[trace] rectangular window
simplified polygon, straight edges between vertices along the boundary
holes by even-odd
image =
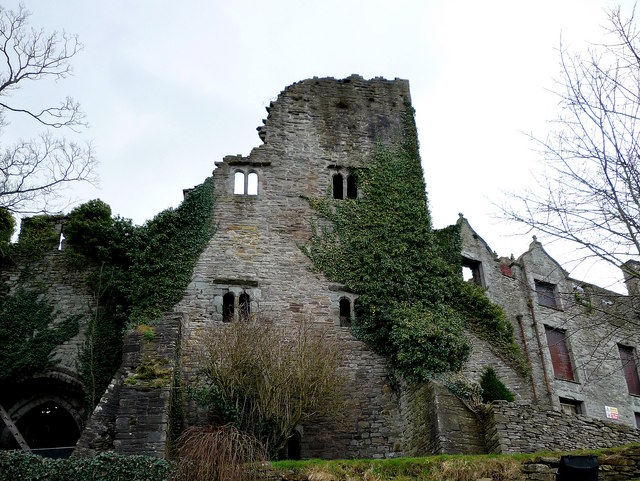
[[[463,280],[467,282],[472,282],[484,288],[484,283],[482,277],[482,271],[481,262],[463,257],[462,261],[463,269]]]
[[[560,405],[562,412],[569,414],[584,414],[583,404],[581,401],[565,398],[559,398]]]
[[[564,331],[545,326],[547,341],[552,361],[554,372],[554,376],[558,379],[574,381],[574,373]]]
[[[556,301],[555,294],[555,285],[546,282],[535,280],[535,287],[537,294],[539,304],[548,307],[555,308],[559,307]]]
[[[636,427],[640,429],[640,413],[636,412],[633,414],[635,415],[635,419]]]
[[[640,395],[640,379],[638,375],[637,366],[633,348],[628,346],[618,345],[621,360],[624,374],[630,394],[636,395]]]

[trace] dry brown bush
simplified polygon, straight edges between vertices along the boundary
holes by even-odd
[[[242,432],[231,426],[227,425],[218,427],[210,426],[196,426],[188,429],[179,437],[177,444],[178,466],[174,480],[205,481],[248,481],[254,478],[250,465],[267,460],[266,450],[254,436]]]
[[[280,325],[265,321],[247,320],[217,326],[205,334],[200,341],[200,365],[204,383],[211,394],[209,398],[212,414],[222,422],[232,422],[240,429],[255,435],[265,446],[270,456],[277,456],[286,446],[298,425],[320,418],[335,419],[341,414],[346,398],[344,391],[345,380],[340,367],[342,356],[336,340],[329,336],[326,330],[305,322]]]

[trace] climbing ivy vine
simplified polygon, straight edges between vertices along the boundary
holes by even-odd
[[[464,282],[461,277],[460,234],[459,225],[437,232],[432,229],[418,147],[413,111],[408,105],[403,128],[398,144],[391,146],[379,145],[370,164],[353,172],[357,176],[362,195],[355,199],[335,200],[330,197],[307,199],[318,216],[313,225],[314,234],[310,244],[302,248],[313,262],[315,267],[333,281],[343,283],[346,289],[357,293],[356,314],[352,327],[357,336],[371,345],[374,350],[386,356],[402,376],[410,380],[426,380],[438,373],[459,370],[468,357],[471,349],[463,334],[464,328],[470,328],[494,344],[505,359],[526,370],[513,337],[512,327],[499,306],[492,304],[480,288]]]
[[[4,296],[0,302],[0,382],[25,376],[29,376],[44,369],[54,362],[52,358],[52,350],[78,333],[80,316],[70,316],[53,326],[56,316],[53,308],[47,301],[43,293],[21,289],[12,294]]]
[[[93,315],[88,323],[86,347],[81,354],[81,373],[89,391],[90,404],[95,405],[121,362],[121,340],[124,329],[128,326],[154,323],[167,310],[180,300],[190,280],[192,270],[200,253],[214,232],[213,212],[214,194],[212,176],[192,191],[178,208],[165,210],[140,227],[133,226],[130,220],[112,216],[110,206],[99,200],[90,201],[73,210],[69,216],[65,231],[67,246],[63,252],[71,266],[81,267],[89,272],[87,278],[93,297]]]

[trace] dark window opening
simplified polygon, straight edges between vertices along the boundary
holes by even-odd
[[[350,300],[346,298],[342,298],[339,303],[340,317],[340,326],[346,327],[350,326],[351,322],[351,304]]]
[[[234,300],[235,302],[234,294],[228,291],[223,297],[223,322],[232,322],[234,319]]]
[[[546,335],[554,372],[554,376],[558,379],[573,381],[574,379],[574,374],[570,356],[566,341],[566,337],[564,331],[545,326]]]
[[[333,198],[336,199],[343,199],[344,195],[343,190],[343,178],[341,174],[335,174],[333,177]]]
[[[575,400],[561,397],[559,400],[562,413],[571,414],[584,414],[583,403],[580,401]]]
[[[636,395],[640,395],[640,379],[638,375],[638,371],[633,348],[628,346],[618,345],[621,360],[624,374],[628,388],[630,394]]]
[[[56,403],[48,401],[28,411],[18,422],[16,426],[23,436],[28,446],[37,454],[47,457],[69,457],[73,450],[80,435],[77,423],[68,411]]]
[[[357,184],[355,175],[349,175],[347,178],[347,198],[352,199],[356,199],[357,197]]]
[[[555,285],[541,281],[535,280],[535,287],[537,294],[539,304],[548,307],[554,308],[558,308],[555,296]]]
[[[462,261],[462,270],[463,280],[467,282],[471,282],[476,284],[480,286],[484,285],[482,280],[481,267],[481,262],[474,260],[463,258]]]
[[[640,413],[636,412],[634,414],[635,418],[636,428],[639,428],[640,430]]]
[[[250,296],[246,293],[242,293],[239,298],[239,311],[240,319],[244,320],[249,319],[250,313]]]

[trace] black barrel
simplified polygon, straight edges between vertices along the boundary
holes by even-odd
[[[556,479],[556,481],[598,481],[598,461],[596,455],[568,455],[561,457]]]

